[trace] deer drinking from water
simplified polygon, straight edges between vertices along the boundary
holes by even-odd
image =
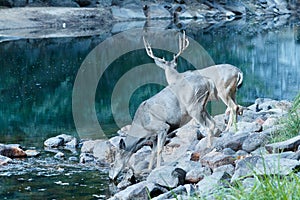
[[[178,80],[178,76],[190,76],[190,74],[199,74],[203,76],[211,79],[214,83],[218,93],[218,97],[224,102],[227,107],[225,114],[229,113],[229,119],[225,131],[228,131],[229,129],[237,119],[237,114],[242,115],[245,108],[241,106],[236,103],[236,93],[239,86],[241,86],[243,79],[243,74],[240,69],[232,65],[228,64],[223,64],[215,65],[199,70],[188,71],[183,73],[179,73],[176,69],[177,65],[177,59],[180,55],[189,45],[189,42],[184,31],[182,39],[179,35],[179,48],[180,50],[178,54],[174,55],[173,60],[167,61],[163,58],[159,58],[154,55],[150,43],[144,39],[144,45],[148,55],[155,60],[156,65],[160,67],[165,70],[165,74],[168,84],[172,84]],[[211,100],[218,100],[216,99],[208,99]]]
[[[160,166],[161,162],[161,155],[168,131],[172,128],[177,128],[194,119],[196,123],[206,129],[207,133],[207,146],[211,148],[212,142],[211,140],[213,135],[220,131],[215,126],[215,122],[207,112],[206,107],[208,99],[212,99],[217,98],[217,91],[212,80],[196,73],[184,74],[186,75],[179,74],[176,82],[170,84],[156,95],[141,103],[136,112],[131,126],[125,139],[121,139],[119,143],[119,148],[115,156],[115,160],[110,169],[109,176],[111,179],[115,179],[124,168],[128,162],[132,154],[140,148],[148,138],[157,138],[157,142],[154,142],[152,150],[152,154],[148,169],[152,169],[155,157],[156,157],[156,167]],[[184,49],[180,49],[178,54],[182,53]]]

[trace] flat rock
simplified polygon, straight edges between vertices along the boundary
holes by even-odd
[[[28,158],[29,157],[35,157],[40,155],[40,152],[36,150],[26,150],[25,152]]]
[[[202,158],[200,161],[203,165],[211,168],[212,169],[216,168],[220,166],[230,164],[234,164],[234,158],[232,156],[228,155],[226,155],[221,152],[212,151],[204,156]]]
[[[284,158],[280,158],[275,156],[268,156],[266,155],[265,157],[257,156],[246,157],[246,158],[237,161],[236,164],[235,172],[231,180],[232,182],[237,180],[241,177],[244,177],[251,176],[255,173],[257,175],[272,175],[276,174],[281,175],[287,175],[291,173],[294,169],[300,167],[300,162],[296,160]]]
[[[285,141],[274,143],[266,145],[266,149],[270,152],[274,152],[291,151],[296,151],[298,147],[300,144],[300,135],[297,136]]]

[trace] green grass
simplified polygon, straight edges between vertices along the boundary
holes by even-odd
[[[289,200],[298,199],[300,196],[300,179],[298,175],[293,173],[288,176],[272,175],[258,176],[254,175],[254,185],[251,187],[244,187],[241,181],[237,181],[236,185],[229,188],[221,188],[216,196],[215,194],[215,199],[220,200],[226,199],[227,200]]]
[[[300,131],[300,92],[295,98],[291,109],[286,117],[281,120],[280,119],[280,124],[284,125],[283,126],[283,129],[276,132],[272,135],[272,139],[271,142],[278,142],[286,140],[298,135],[299,135]]]

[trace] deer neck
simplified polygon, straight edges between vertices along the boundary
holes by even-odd
[[[171,67],[166,67],[165,69],[165,73],[166,79],[169,85],[176,82],[180,78],[180,74],[177,71],[177,70]]]

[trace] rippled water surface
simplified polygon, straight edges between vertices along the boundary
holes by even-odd
[[[64,160],[57,160],[53,158],[54,154],[43,150],[43,141],[49,137],[64,133],[78,137],[73,121],[72,108],[72,91],[77,72],[84,59],[92,49],[106,39],[105,35],[99,36],[75,38],[25,39],[0,42],[0,143],[18,143],[27,148],[34,148],[43,153],[40,157],[21,160],[14,160],[12,164],[5,166],[0,166],[0,198],[13,199],[87,199],[100,198],[104,199],[110,195],[107,174],[105,168],[96,168],[78,164],[78,161],[68,161],[69,156],[78,158],[78,154],[68,154]],[[251,34],[241,31],[236,26],[225,26],[215,30],[205,31],[187,31],[188,35],[200,43],[212,58],[215,63],[228,63],[238,66],[244,73],[244,83],[238,92],[238,102],[244,106],[254,102],[257,97],[263,97],[292,100],[299,91],[300,87],[300,40],[299,27],[294,24],[288,24],[278,29],[270,31],[262,31]],[[122,76],[137,65],[151,62],[144,50],[136,50],[121,56],[110,65],[101,78],[98,85],[96,99],[96,108],[98,119],[107,136],[115,134],[117,128],[111,110],[111,97],[115,85]],[[131,98],[129,110],[132,116],[141,101],[158,92],[162,87],[155,84],[149,84],[136,90]],[[209,110],[214,114],[224,112],[225,108],[221,103],[209,104]],[[180,58],[179,63],[179,72],[194,68]],[[157,76],[164,81],[164,74],[162,70]],[[135,79],[143,79],[142,76]]]

